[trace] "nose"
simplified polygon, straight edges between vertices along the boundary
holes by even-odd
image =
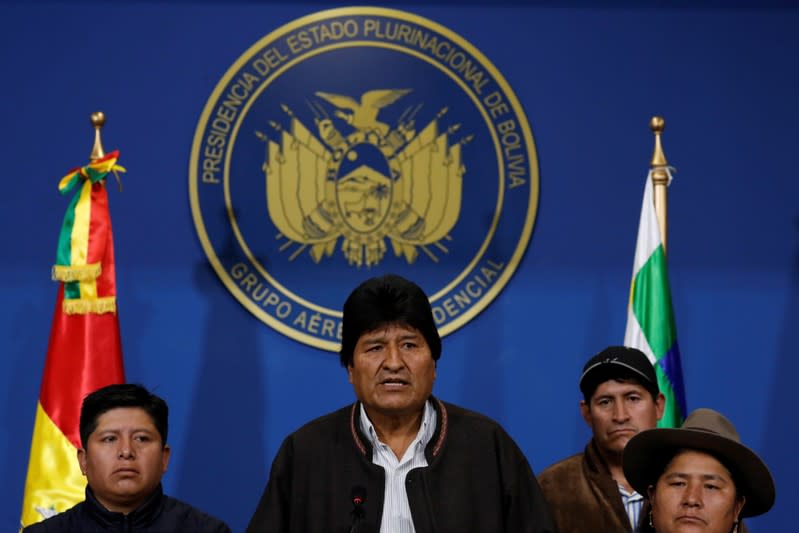
[[[386,348],[386,352],[385,359],[383,364],[386,369],[391,370],[397,370],[401,368],[404,364],[402,358],[399,348],[395,343],[389,343]]]
[[[626,406],[624,401],[618,401],[614,402],[613,413],[613,417],[615,421],[620,422],[626,422],[629,418],[629,413]]]
[[[119,448],[118,453],[118,457],[121,459],[132,459],[134,456],[133,449],[129,440],[125,439],[121,439]]]
[[[684,490],[682,500],[682,505],[688,507],[700,507],[702,503],[701,492],[701,484],[699,483],[689,481]]]

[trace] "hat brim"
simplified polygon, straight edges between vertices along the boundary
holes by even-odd
[[[746,500],[740,516],[745,517],[757,516],[766,512],[772,507],[775,499],[775,487],[770,471],[763,461],[751,450],[738,442],[714,433],[697,429],[679,428],[660,428],[640,432],[626,444],[623,454],[623,468],[625,477],[632,487],[641,495],[648,496],[648,487],[655,484],[666,465],[680,449],[691,449],[708,453],[720,461],[733,475],[738,493],[744,495]]]

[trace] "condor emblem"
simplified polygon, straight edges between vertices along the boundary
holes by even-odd
[[[190,163],[190,200],[198,235],[211,264],[234,297],[268,325],[297,340],[323,349],[337,350],[340,342],[341,305],[349,292],[367,277],[394,272],[416,281],[427,291],[442,336],[466,324],[499,294],[518,265],[531,236],[538,202],[538,169],[533,137],[518,100],[500,73],[474,46],[444,27],[410,13],[382,8],[342,8],[315,13],[275,30],[248,49],[220,80],[208,101],[196,129]]]

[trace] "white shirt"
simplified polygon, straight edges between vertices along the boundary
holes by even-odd
[[[643,496],[634,491],[628,492],[619,484],[618,486],[626,512],[630,520],[633,533],[637,533],[639,520],[644,500]]]
[[[415,438],[409,446],[399,461],[389,446],[380,441],[373,425],[369,419],[362,404],[360,406],[360,429],[367,435],[373,450],[372,462],[385,469],[385,490],[383,511],[380,533],[415,533],[411,513],[405,488],[405,479],[408,472],[415,468],[427,466],[424,450],[431,439],[436,428],[437,416],[436,412],[429,400],[425,403],[420,428]]]

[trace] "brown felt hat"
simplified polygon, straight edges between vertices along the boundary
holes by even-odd
[[[740,442],[740,437],[731,422],[721,414],[711,409],[700,408],[691,413],[680,428],[661,428],[642,431],[633,437],[626,445],[623,455],[623,468],[626,479],[639,494],[646,495],[648,487],[655,484],[668,463],[679,450],[690,449],[705,452],[715,457],[731,472],[738,492],[747,498],[740,517],[756,516],[767,512],[775,501],[775,485],[769,469],[759,456]]]

